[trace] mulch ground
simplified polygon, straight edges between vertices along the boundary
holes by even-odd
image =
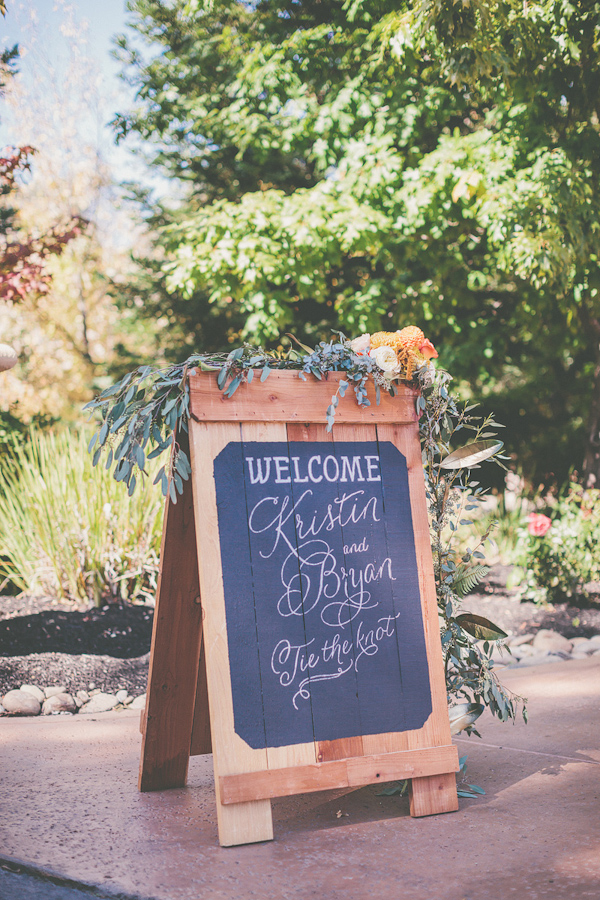
[[[18,597],[2,596],[0,600],[0,694],[27,682],[43,686],[64,684],[70,692],[94,687],[111,693],[124,687],[133,695],[144,693],[146,687],[153,616],[153,607],[139,605],[111,604],[100,608],[78,609],[54,602],[49,598]]]
[[[56,603],[47,598],[1,596],[0,601],[0,695],[24,683],[32,683],[41,686],[64,684],[70,692],[93,687],[109,692],[125,688],[134,696],[143,693],[146,688],[153,615],[151,606],[119,604],[81,610]],[[464,598],[463,609],[486,617],[509,633],[517,634],[534,633],[542,628],[554,629],[569,638],[600,633],[600,605],[581,608],[564,604],[543,608],[528,602],[520,603],[515,592],[506,589],[507,567],[495,567],[484,583],[481,592]]]

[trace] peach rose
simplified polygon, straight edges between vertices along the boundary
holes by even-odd
[[[541,536],[545,535],[552,525],[552,520],[548,517],[542,514],[535,513],[531,513],[528,518],[528,532],[532,535],[537,536]]]
[[[425,339],[423,343],[419,346],[419,352],[427,359],[438,358],[438,353],[433,345],[429,340],[430,339]]]

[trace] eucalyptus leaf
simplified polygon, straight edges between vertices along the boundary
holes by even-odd
[[[477,465],[483,461],[495,455],[503,446],[503,442],[499,441],[486,440],[484,441],[477,441],[452,452],[441,461],[440,467],[444,469],[451,469],[471,468]]]

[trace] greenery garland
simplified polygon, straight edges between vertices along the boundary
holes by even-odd
[[[491,533],[489,528],[476,545],[459,556],[453,537],[460,524],[473,524],[464,516],[479,506],[486,493],[470,473],[488,458],[502,465],[501,444],[493,428],[501,427],[489,416],[483,419],[471,415],[474,406],[461,407],[448,388],[451,378],[448,372],[423,359],[412,375],[411,383],[420,389],[416,400],[432,538],[432,546],[446,678],[453,729],[478,734],[472,725],[486,706],[503,721],[516,718],[520,705],[526,721],[526,708],[522,699],[508,692],[499,682],[492,658],[493,647],[507,636],[499,627],[480,616],[459,612],[463,598],[487,573],[482,550]],[[329,342],[321,342],[313,350],[300,344],[285,351],[268,351],[245,344],[226,354],[193,354],[183,363],[164,368],[141,366],[104,391],[86,406],[92,415],[100,414],[99,425],[88,447],[94,467],[106,453],[105,467],[134,494],[139,475],[145,476],[146,462],[168,451],[170,457],[154,479],[174,504],[191,472],[190,460],[175,440],[178,429],[187,431],[190,417],[189,375],[199,370],[218,372],[217,382],[225,397],[231,397],[242,382],[251,383],[256,376],[263,382],[273,370],[296,369],[300,379],[327,379],[329,371],[344,373],[323,417],[331,431],[339,401],[350,387],[359,406],[371,405],[367,395],[367,381],[374,381],[377,404],[383,389],[393,395],[400,377],[385,373],[370,355],[356,352],[343,334],[337,332]],[[456,436],[462,430],[472,433],[472,440],[461,449],[451,450]]]

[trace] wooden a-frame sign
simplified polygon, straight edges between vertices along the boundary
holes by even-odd
[[[349,398],[339,405],[331,434],[322,422],[340,374],[330,374],[328,381],[299,380],[297,371],[272,371],[267,380],[240,385],[233,397],[225,399],[212,372],[190,376],[189,448],[192,472],[176,505],[167,500],[146,704],[142,719],[143,741],[139,782],[141,792],[185,786],[190,755],[213,753],[219,836],[223,846],[273,839],[270,798],[314,791],[410,779],[410,815],[421,816],[457,810],[458,753],[451,742],[414,390],[405,387],[365,409]],[[186,449],[188,436],[181,431],[177,438]]]

